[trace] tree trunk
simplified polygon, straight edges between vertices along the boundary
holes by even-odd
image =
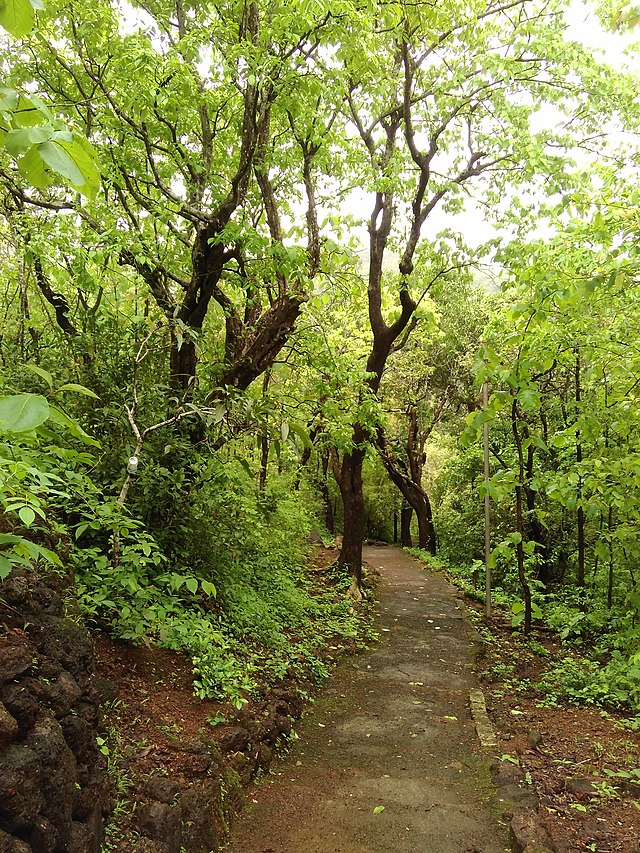
[[[402,503],[401,512],[401,543],[403,547],[412,547],[413,545],[411,533],[411,524],[413,513],[413,508],[405,499]]]
[[[260,493],[265,491],[267,480],[269,453],[270,447],[268,425],[269,424],[265,423],[261,432],[260,442],[261,456],[259,483]],[[263,401],[266,400],[268,392],[271,375],[271,371],[269,367],[263,376],[262,395]]]
[[[171,340],[169,385],[172,391],[181,394],[192,395],[196,376],[197,362],[197,357],[195,341],[184,339],[180,341],[172,330]]]
[[[435,530],[433,522],[431,505],[427,494],[424,490],[422,493],[417,495],[418,499],[413,507],[416,512],[418,527],[419,542],[418,547],[429,552],[434,557],[436,553],[436,543]]]
[[[516,544],[516,552],[518,576],[524,598],[524,634],[530,634],[532,622],[532,606],[531,589],[525,572],[523,539],[524,531],[522,505],[523,484],[525,480],[525,463],[522,440],[519,429],[517,400],[515,395],[512,402],[511,416],[512,428],[517,451],[519,467],[517,484],[515,488],[516,526],[516,531],[519,535],[519,540]]]
[[[342,463],[338,463],[337,454],[334,450],[334,473],[342,495],[344,518],[343,540],[338,565],[348,568],[355,584],[360,588],[362,577],[362,549],[364,537],[364,502],[362,486],[362,467],[366,450],[357,448],[351,452],[343,454]]]
[[[325,524],[327,529],[331,534],[335,534],[335,522],[334,511],[327,481],[327,476],[329,461],[329,456],[328,451],[324,451],[321,455],[322,477],[318,481],[318,486],[323,499],[325,512]]]
[[[577,539],[578,551],[577,584],[582,590],[585,585],[585,515],[582,500],[583,483],[582,474],[579,473],[577,492],[578,505],[577,514]],[[581,367],[579,351],[576,347],[575,378],[576,421],[580,416],[581,393]],[[576,430],[576,461],[580,467],[583,458],[582,445],[580,431]]]

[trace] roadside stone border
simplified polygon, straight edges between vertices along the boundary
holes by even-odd
[[[477,688],[470,690],[469,697],[471,713],[475,724],[476,730],[481,746],[488,749],[494,749],[498,747],[498,742],[495,730],[488,717],[484,695],[481,689]]]
[[[515,813],[511,812],[510,829],[511,846],[514,853],[553,853],[555,848],[538,813],[538,804],[536,795],[522,787],[524,776],[520,768],[510,765],[505,768],[501,767],[501,762],[496,761],[492,769],[494,781],[504,799],[513,803],[516,807]],[[487,749],[495,749],[499,746],[495,730],[488,716],[483,690],[471,689],[469,698],[471,712],[481,746]]]

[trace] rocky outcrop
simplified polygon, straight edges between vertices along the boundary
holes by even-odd
[[[0,584],[0,851],[47,853],[100,853],[104,820],[109,808],[109,786],[105,763],[96,743],[99,725],[99,702],[92,676],[92,650],[88,632],[64,616],[61,596],[54,588],[32,576],[15,572]]]
[[[280,739],[292,732],[292,719],[301,716],[303,705],[295,690],[274,689],[250,715],[239,714],[237,724],[229,726],[219,742],[215,743],[205,738],[175,744],[175,749],[188,755],[194,781],[187,787],[181,787],[166,776],[154,775],[138,793],[138,802],[134,818],[135,834],[139,839],[134,848],[137,853],[152,851],[156,853],[213,853],[224,846],[232,819],[243,807],[243,790],[259,773],[268,769]]]

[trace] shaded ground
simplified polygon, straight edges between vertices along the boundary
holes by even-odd
[[[498,612],[492,624],[492,637],[478,663],[491,716],[498,729],[505,763],[516,762],[538,796],[541,814],[559,853],[594,850],[598,853],[638,853],[640,849],[640,778],[636,775],[640,764],[640,734],[636,720],[626,718],[622,712],[606,712],[594,707],[579,707],[556,701],[540,689],[545,669],[565,653],[561,641],[545,632],[534,632],[531,642],[512,631],[508,620]],[[634,775],[636,781],[624,778],[624,774]]]
[[[224,838],[229,820],[242,806],[241,787],[270,764],[275,747],[285,749],[292,720],[277,714],[300,716],[304,697],[317,688],[302,665],[276,683],[258,683],[254,691],[245,693],[247,701],[240,711],[225,701],[201,700],[193,694],[193,671],[188,656],[148,645],[134,646],[99,633],[94,636],[97,670],[105,703],[103,718],[104,733],[103,750],[108,759],[114,794],[114,809],[107,831],[107,847],[113,853],[130,853],[139,849],[139,819],[143,808],[159,797],[177,813],[182,811],[164,788],[188,793],[188,797],[205,788],[213,791],[214,822],[218,836]],[[344,593],[335,588],[336,580],[329,568],[338,554],[335,549],[318,549],[309,557],[308,572],[316,592],[343,599]],[[337,657],[352,654],[369,632],[369,607],[361,615],[358,639],[336,636],[316,652],[330,669]],[[163,827],[159,825],[157,838],[166,840]],[[172,838],[172,849],[181,850],[181,843]],[[164,844],[153,847],[154,853],[165,850]],[[162,793],[155,782],[157,778],[164,786]],[[205,843],[192,849],[210,849]]]
[[[382,643],[377,651],[343,662],[327,684],[315,706],[299,728],[300,740],[277,770],[250,794],[254,805],[233,834],[228,853],[460,853],[502,853],[508,849],[505,826],[499,819],[485,763],[481,756],[469,710],[469,689],[475,685],[472,669],[477,636],[467,622],[453,589],[443,577],[421,572],[416,561],[396,548],[365,548],[365,559],[381,573],[380,600]]]

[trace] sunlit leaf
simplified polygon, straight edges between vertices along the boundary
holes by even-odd
[[[29,0],[6,0],[0,4],[0,25],[15,37],[20,38],[26,35],[33,28],[35,21],[34,7]]]
[[[33,394],[19,394],[0,398],[0,428],[15,433],[31,431],[46,421],[50,413],[49,403],[44,396]]]

